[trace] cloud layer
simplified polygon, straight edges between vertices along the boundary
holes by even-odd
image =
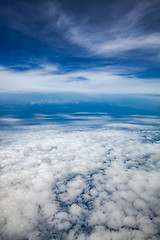
[[[27,239],[31,240],[56,239],[77,239],[82,240],[107,239],[159,239],[160,232],[159,231],[160,217],[159,206],[159,183],[160,179],[159,170],[159,165],[160,143],[158,139],[159,129],[142,127],[128,128],[124,129],[121,125],[114,127],[81,131],[76,130],[72,127],[70,128],[53,126],[46,126],[18,128],[16,131],[1,131],[1,138],[2,142],[1,147],[1,197],[0,201],[1,215],[0,219],[1,229],[1,238],[4,240],[18,240]]]
[[[159,3],[157,0],[149,1],[133,1],[129,3],[125,0],[120,2],[116,0],[112,1],[92,1],[92,5],[89,1],[70,1],[68,2],[62,1],[28,1],[24,0],[19,2],[2,0],[0,4],[0,16],[2,19],[2,44],[4,47],[0,45],[4,59],[0,60],[3,66],[0,69],[0,79],[1,85],[0,92],[6,93],[42,92],[97,93],[117,93],[160,94],[159,67],[160,52]],[[14,64],[20,67],[10,66]],[[34,68],[37,62],[37,69]],[[44,62],[48,64],[40,64]]]
[[[77,70],[68,72],[64,72],[55,65],[41,65],[35,69],[29,69],[22,71],[11,68],[0,67],[0,79],[1,83],[0,92],[3,93],[28,93],[33,92],[50,93],[54,92],[73,93],[95,93],[118,94],[160,94],[160,83],[158,78],[152,78],[148,79],[142,78],[138,78],[134,75],[131,74],[132,70],[126,68],[125,70],[118,67],[111,66],[109,67],[92,68],[87,70]]]

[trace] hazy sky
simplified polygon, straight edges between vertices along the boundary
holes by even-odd
[[[9,0],[0,0],[0,30],[1,34],[0,43],[0,93],[31,93],[29,92],[47,93],[61,92],[66,93],[117,93],[160,94],[159,66],[160,62],[160,2],[156,0],[138,0],[129,1],[125,0],[120,1],[116,0],[108,1],[85,0],[35,1],[23,0],[19,1]]]

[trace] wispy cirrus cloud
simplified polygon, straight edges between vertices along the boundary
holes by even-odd
[[[88,49],[92,54],[106,56],[115,56],[121,54],[126,54],[126,51],[135,50],[160,50],[160,43],[159,41],[160,35],[159,31],[155,32],[146,30],[148,23],[146,19],[148,15],[151,11],[156,12],[155,6],[157,1],[149,2],[141,1],[123,15],[119,16],[117,19],[112,21],[108,24],[104,22],[102,27],[96,30],[95,26],[85,24],[81,26],[81,24],[76,26],[72,25],[68,30],[66,36],[72,42]]]
[[[106,11],[106,15],[101,23],[97,24],[95,19],[96,13],[100,18],[100,11],[98,8],[94,15],[91,11],[91,15],[81,14],[77,17],[73,8],[72,11],[68,11],[64,2],[60,3],[56,1],[46,1],[45,3],[41,1],[39,3],[33,2],[32,7],[28,1],[22,1],[22,3],[11,5],[5,9],[4,5],[1,9],[1,14],[12,28],[21,31],[26,34],[32,35],[37,38],[37,37],[55,47],[62,48],[67,44],[67,41],[73,44],[81,47],[88,51],[89,54],[107,57],[123,55],[128,51],[139,50],[143,51],[143,50],[147,51],[151,50],[156,57],[160,49],[160,42],[159,44],[160,33],[157,27],[155,28],[157,24],[155,15],[158,19],[158,1],[147,2],[142,0],[133,3],[133,6],[125,7],[125,2],[121,1],[121,6],[117,0],[113,5],[109,11],[113,11],[113,17],[107,17],[110,13],[105,4]],[[72,46],[69,47],[72,53]],[[115,14],[115,7],[116,5],[116,17]],[[31,18],[27,18],[29,14]],[[63,46],[59,45],[63,42]]]

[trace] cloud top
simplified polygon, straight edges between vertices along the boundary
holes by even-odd
[[[1,233],[2,239],[14,240],[23,239],[70,239],[83,239],[87,240],[100,239],[158,239],[160,234],[158,226],[160,221],[159,202],[158,194],[159,192],[159,182],[160,178],[159,173],[159,140],[154,137],[159,131],[152,128],[148,129],[134,131],[133,129],[114,128],[109,128],[80,131],[63,128],[49,127],[46,126],[42,128],[32,126],[24,128],[23,131],[14,131],[1,132],[1,154],[2,158],[1,165],[1,197],[0,201],[1,215],[0,219],[1,223]]]

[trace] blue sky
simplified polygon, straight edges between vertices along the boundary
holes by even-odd
[[[8,93],[12,94],[45,93],[90,94],[160,94],[160,82],[159,78],[160,74],[159,66],[160,60],[160,19],[159,14],[160,4],[158,0],[148,1],[116,1],[88,1],[70,1],[29,1],[25,0],[19,1],[0,0],[0,29],[1,33],[0,44],[0,79],[1,83],[0,92],[4,94]]]
[[[160,178],[159,170],[160,140],[160,0],[154,0],[15,0],[0,0],[0,151],[1,155],[0,168],[1,195],[0,200],[0,239],[5,240],[49,240],[53,239],[78,240],[108,240],[112,239],[129,240],[160,239],[160,210],[159,206]]]

